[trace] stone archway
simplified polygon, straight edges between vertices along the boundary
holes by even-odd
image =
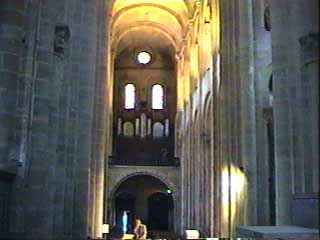
[[[160,169],[152,168],[146,168],[139,171],[133,167],[118,167],[118,170],[117,167],[113,167],[113,170],[109,177],[108,197],[107,203],[108,223],[115,226],[116,213],[115,212],[115,198],[120,189],[127,181],[136,177],[148,177],[153,178],[162,183],[168,189],[172,191],[171,195],[173,202],[174,207],[172,210],[172,225],[169,229],[177,232],[179,231],[180,207],[180,194],[178,190],[179,188],[179,176],[176,168],[172,167],[164,167]]]
[[[167,176],[163,174],[158,171],[147,170],[143,170],[145,171],[129,173],[127,172],[122,172],[114,181],[109,183],[109,196],[113,196],[118,187],[124,182],[130,178],[137,176],[146,175],[151,176],[159,180],[169,187],[169,188],[173,190],[173,196],[174,200],[176,198],[178,193],[177,192],[178,189],[175,183]]]

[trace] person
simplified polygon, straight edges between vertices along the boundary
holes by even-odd
[[[135,239],[146,239],[147,235],[147,230],[146,225],[142,224],[142,223],[141,219],[136,219],[136,224],[134,229]]]

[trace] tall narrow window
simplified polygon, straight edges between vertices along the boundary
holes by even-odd
[[[163,97],[164,99],[163,87],[161,85],[157,84],[152,87],[152,109],[157,109],[155,110],[163,109]]]
[[[132,84],[127,84],[125,87],[125,109],[134,109],[135,105],[135,86]]]

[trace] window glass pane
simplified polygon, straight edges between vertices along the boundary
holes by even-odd
[[[132,84],[127,84],[125,87],[125,108],[128,109],[134,109],[135,105],[135,86]]]
[[[142,64],[146,64],[150,63],[151,59],[151,55],[147,52],[143,51],[144,52],[140,52],[137,56],[138,62]]]
[[[152,89],[152,109],[163,109],[163,87],[160,85],[154,85]]]

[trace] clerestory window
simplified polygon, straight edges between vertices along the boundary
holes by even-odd
[[[163,109],[164,107],[164,94],[163,87],[161,85],[157,84],[152,87],[152,109],[159,110]]]
[[[127,84],[125,87],[125,109],[134,109],[135,107],[135,86],[132,84]]]

